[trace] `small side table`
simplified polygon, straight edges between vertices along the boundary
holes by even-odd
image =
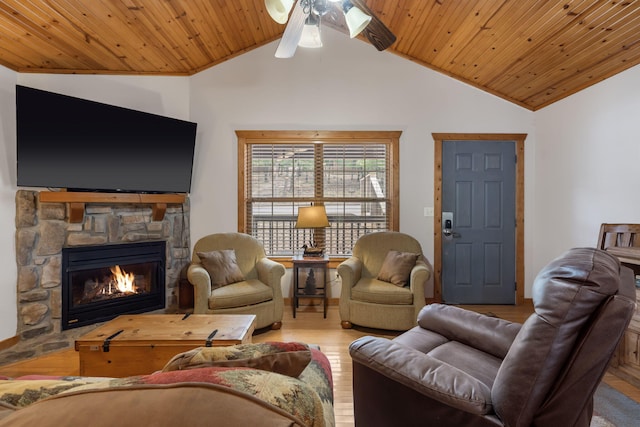
[[[327,255],[319,257],[311,257],[295,256],[292,258],[293,268],[293,280],[294,284],[293,291],[293,317],[296,318],[296,309],[299,307],[299,298],[319,298],[323,300],[323,313],[325,319],[327,312],[327,302],[328,265],[329,259]]]

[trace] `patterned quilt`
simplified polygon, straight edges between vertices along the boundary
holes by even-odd
[[[297,378],[280,373],[251,367],[235,366],[215,366],[215,361],[209,366],[203,366],[201,359],[193,368],[182,366],[180,370],[160,371],[147,375],[119,378],[32,376],[16,378],[0,378],[0,403],[18,408],[25,407],[45,398],[62,393],[96,389],[129,387],[144,384],[172,384],[182,382],[201,382],[222,385],[252,395],[293,415],[305,425],[311,427],[334,426],[333,397],[333,383],[329,361],[321,351],[304,346],[311,354],[310,361]],[[267,343],[243,346],[260,346],[259,353],[292,350],[291,343]],[[253,359],[257,348],[249,347],[247,351],[251,350]],[[233,355],[224,357],[238,357],[238,350]]]

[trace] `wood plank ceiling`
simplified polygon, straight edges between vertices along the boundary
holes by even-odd
[[[537,110],[640,63],[640,0],[573,0],[554,1],[530,0],[362,0],[396,34],[397,40],[388,51],[463,81],[529,109]],[[263,0],[0,0],[0,64],[18,72],[170,75],[190,75],[280,38],[285,26],[275,23],[266,12]],[[345,36],[345,43],[356,43]]]

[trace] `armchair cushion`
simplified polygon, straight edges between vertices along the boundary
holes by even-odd
[[[215,366],[224,367],[245,367],[274,372],[297,378],[307,366],[311,360],[311,353],[307,344],[293,342],[267,342],[265,343],[253,343],[219,347],[201,347],[175,355],[163,368],[165,372],[177,370],[192,369]]]
[[[235,250],[231,249],[220,250],[205,252],[196,252],[202,264],[209,274],[211,279],[211,283],[212,289],[238,282],[245,280],[244,276],[241,271],[237,263]]]
[[[380,280],[391,283],[397,286],[404,287],[408,282],[411,271],[414,267],[419,254],[407,252],[402,252],[395,250],[390,250],[387,253],[377,277]]]
[[[240,307],[249,306],[272,300],[273,298],[273,289],[257,279],[251,279],[235,283],[215,289],[211,292],[208,303],[210,309],[214,310],[219,309]]]
[[[388,282],[380,280],[367,278],[362,278],[351,290],[352,299],[359,301],[378,304],[409,305],[413,303],[413,294],[409,288],[396,286]]]

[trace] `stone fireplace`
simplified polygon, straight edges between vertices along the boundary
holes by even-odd
[[[186,269],[190,260],[189,209],[188,197],[182,204],[168,204],[162,218],[158,219],[154,206],[143,203],[87,203],[79,222],[70,221],[71,209],[66,203],[41,203],[38,191],[20,190],[16,192],[16,258],[18,270],[17,297],[18,330],[16,334],[29,354],[21,353],[20,358],[35,356],[44,352],[66,347],[73,344],[73,336],[83,332],[83,327],[66,330],[62,327],[63,307],[63,277],[62,268],[63,248],[96,247],[139,242],[162,241],[165,246],[164,291],[160,308],[169,312],[177,310],[177,297],[180,280],[186,278]]]

